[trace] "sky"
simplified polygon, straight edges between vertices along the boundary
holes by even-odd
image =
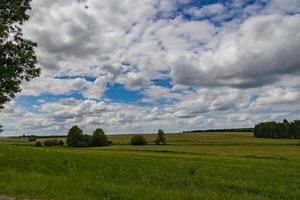
[[[0,121],[5,130],[2,135],[19,135],[26,134],[47,135],[66,134],[68,129],[74,125],[81,127],[86,134],[101,126],[107,134],[143,133],[156,132],[159,128],[169,132],[186,130],[203,129],[250,127],[261,121],[281,121],[285,118],[289,120],[300,119],[300,0],[138,0],[32,0],[31,18],[22,26],[25,37],[38,43],[36,51],[42,73],[40,77],[22,84],[23,91],[11,102],[7,103],[4,110],[0,113]]]

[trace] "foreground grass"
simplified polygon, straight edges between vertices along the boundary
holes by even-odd
[[[204,135],[197,134],[188,136],[180,135],[168,136],[170,145],[157,147],[153,145],[138,147],[127,146],[124,138],[124,143],[106,148],[74,149],[65,147],[41,148],[0,143],[0,194],[5,194],[13,196],[47,199],[64,199],[68,200],[97,199],[175,199],[284,199],[300,199],[300,160],[297,156],[300,147],[296,145],[297,141],[253,139],[249,134],[230,134],[224,135],[218,134]],[[268,156],[263,155],[268,152]],[[281,152],[280,156],[276,155]]]

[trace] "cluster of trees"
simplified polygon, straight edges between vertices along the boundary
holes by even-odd
[[[277,122],[273,121],[269,122],[262,122],[256,125],[253,132],[255,137],[262,138],[296,138],[300,139],[300,120],[296,120],[292,122],[288,122],[285,118],[282,122]]]
[[[107,146],[111,144],[104,132],[101,128],[97,128],[93,133],[92,135],[83,134],[83,132],[78,126],[74,126],[68,131],[67,142],[68,146],[75,147],[88,147],[103,146]]]
[[[101,128],[97,128],[93,133],[92,135],[83,134],[83,131],[77,126],[73,126],[73,127],[69,129],[66,141],[67,145],[71,147],[90,147],[105,146],[112,145],[112,142],[108,140],[108,139],[104,132]],[[30,135],[32,136],[25,136],[23,137],[33,138],[36,140],[38,138],[48,138],[48,139],[42,142],[38,141],[36,141],[35,146],[39,147],[44,146],[63,146],[64,142],[55,138],[51,139],[47,136],[40,136],[42,137]],[[148,144],[147,140],[146,139],[143,135],[136,135],[132,136],[131,141],[130,140],[131,145],[144,145]],[[167,141],[165,135],[164,131],[160,129],[161,130],[158,130],[157,136],[154,142],[158,145],[166,144]],[[61,137],[63,138],[65,136],[55,136],[57,137]]]

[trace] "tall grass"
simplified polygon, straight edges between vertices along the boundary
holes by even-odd
[[[41,148],[8,144],[0,144],[0,194],[5,194],[10,196],[42,199],[91,200],[108,199],[112,200],[123,199],[160,199],[164,200],[193,199],[300,199],[300,159],[290,155],[291,151],[285,150],[281,157],[276,157],[276,151],[269,158],[260,154],[261,148],[277,147],[277,152],[288,146],[300,148],[292,143],[283,143],[277,140],[272,141],[257,141],[260,145],[254,145],[252,139],[246,135],[238,137],[230,134],[225,136],[216,135],[215,137],[194,135],[194,140],[190,142],[188,137],[170,140],[168,145],[162,147],[154,145],[139,147],[132,147],[128,145],[122,145],[105,148],[80,149],[64,147],[45,147]],[[236,147],[233,151],[237,152],[247,148],[252,145],[253,149],[250,149],[247,153],[234,155],[222,154],[222,149],[212,150],[221,143],[223,149]],[[188,152],[180,151],[186,147],[199,147],[204,145],[205,149],[197,148]],[[144,148],[168,148],[161,151],[149,151]],[[251,154],[255,149],[257,156]],[[244,141],[238,144],[237,140]],[[208,153],[202,152],[208,149]],[[205,142],[201,141],[201,137]]]

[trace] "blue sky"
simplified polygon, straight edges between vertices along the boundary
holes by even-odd
[[[33,0],[30,20],[23,25],[24,36],[38,43],[36,51],[42,71],[41,77],[22,83],[22,91],[0,114],[0,121],[4,126],[6,135],[18,135],[28,132],[35,134],[64,134],[72,125],[80,125],[87,133],[98,127],[103,128],[108,134],[152,132],[158,129],[169,131],[218,128],[249,127],[260,121],[287,119],[291,120],[299,118],[300,81],[300,62],[298,54],[300,50],[300,4],[298,0],[281,1],[277,0],[172,0],[168,1],[160,0],[111,0],[59,1]]]

